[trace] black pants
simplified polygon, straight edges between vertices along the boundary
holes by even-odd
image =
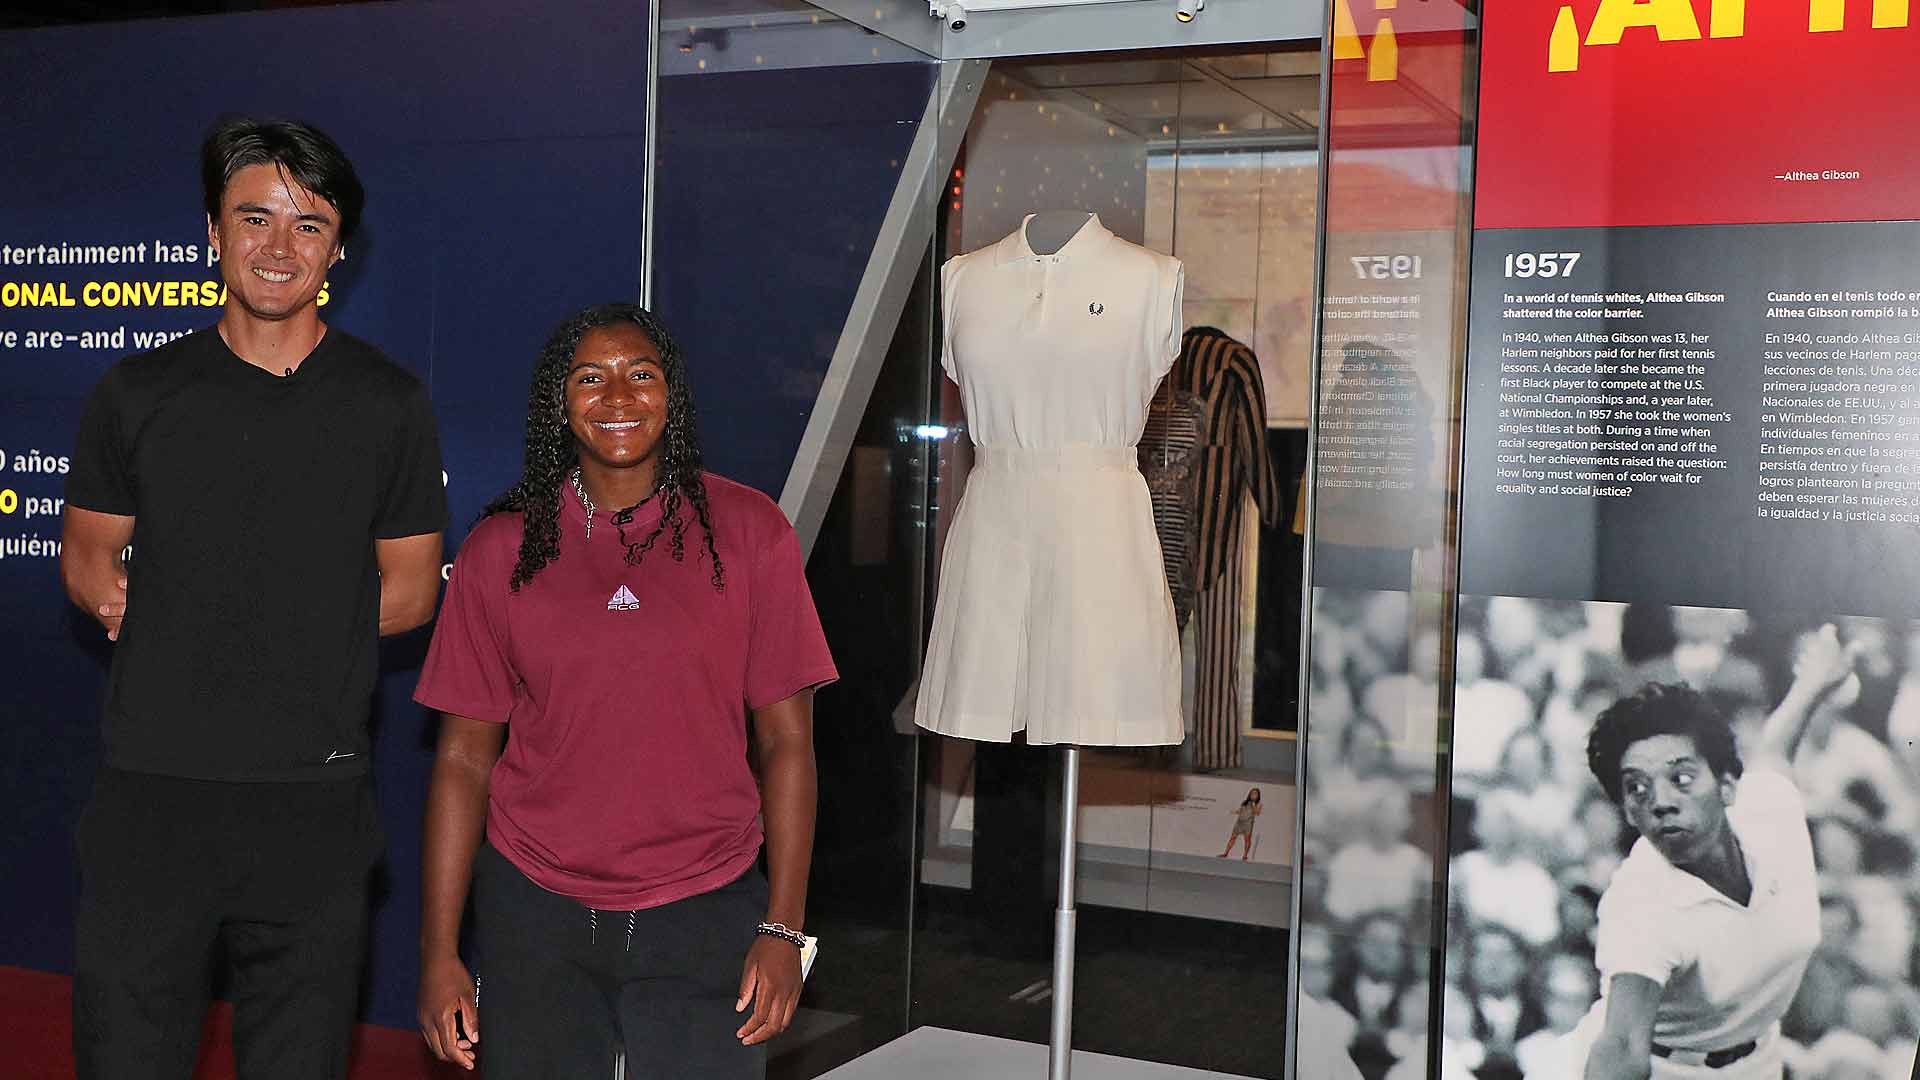
[[[635,912],[595,911],[538,887],[490,845],[481,846],[474,875],[476,971],[481,983],[479,1063],[486,1080],[611,1080],[615,1055],[624,1048],[629,1080],[760,1080],[765,1070],[765,1046],[745,1047],[734,1034],[750,1014],[734,1013],[745,956],[766,913],[767,883],[756,868],[721,888],[659,907]]]
[[[369,779],[285,784],[222,783],[104,770],[81,820],[76,843],[80,875],[73,1010],[74,1045],[80,1080],[183,1080],[192,1075],[218,947],[223,946],[233,975],[235,1059],[242,1080],[335,1080],[345,1076],[366,934],[368,872],[379,843]]]

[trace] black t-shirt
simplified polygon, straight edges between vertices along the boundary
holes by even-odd
[[[278,376],[240,360],[212,328],[120,361],[103,376],[85,410],[66,487],[66,501],[79,508],[136,517],[126,614],[114,654],[104,708],[105,763],[129,771],[223,780],[342,779],[367,770],[370,753],[367,719],[377,666],[379,583],[374,541],[442,531],[447,512],[437,434],[424,385],[368,344],[333,328],[291,376]]]

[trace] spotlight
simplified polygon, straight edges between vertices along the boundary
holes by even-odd
[[[929,0],[929,14],[931,18],[945,20],[950,30],[954,32],[964,31],[968,23],[968,14],[964,5],[956,0]]]
[[[1206,7],[1206,0],[1178,0],[1175,16],[1180,23],[1191,23],[1199,13],[1204,11]]]

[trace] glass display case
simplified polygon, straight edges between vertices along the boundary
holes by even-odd
[[[1439,1040],[1433,1037],[1443,983],[1444,871],[1449,812],[1448,738],[1454,716],[1452,638],[1456,613],[1457,503],[1477,37],[1471,12],[1449,3],[1361,10],[1342,2],[1335,7],[1327,88],[1324,232],[1308,518],[1311,536],[1305,723],[1294,948],[1293,1076],[1430,1076],[1439,1063]]]
[[[890,25],[909,5],[832,13],[837,4],[664,5],[657,301],[692,353],[717,348],[767,357],[767,378],[795,407],[771,429],[711,440],[721,471],[791,457],[781,501],[810,547],[809,576],[844,677],[817,702],[822,803],[809,927],[827,943],[795,1029],[776,1052],[775,1072],[813,1076],[923,1026],[1041,1043],[1048,1039],[1061,796],[1059,748],[961,740],[921,732],[912,722],[947,537],[975,463],[962,396],[942,371],[941,264],[1000,241],[1036,211],[1084,210],[1122,241],[1179,259],[1186,272],[1180,323],[1196,333],[1151,406],[1138,464],[1155,494],[1159,540],[1206,553],[1162,568],[1179,609],[1185,733],[1178,746],[1085,752],[1076,811],[1079,916],[1072,1044],[1079,1049],[1233,1076],[1282,1076],[1288,1058],[1288,950],[1295,905],[1304,589],[1308,531],[1309,427],[1316,411],[1315,370],[1324,105],[1320,31],[1196,44],[1169,18],[1166,33],[1101,50],[939,59],[940,36]],[[1356,175],[1430,180],[1443,154],[1355,148]],[[1395,250],[1444,278],[1454,250],[1420,218]],[[1414,565],[1437,566],[1436,541],[1406,539],[1399,582],[1372,586],[1412,596]],[[1431,396],[1444,410],[1444,347],[1427,357],[1398,337],[1375,336],[1409,363],[1443,365]],[[1451,428],[1429,410],[1419,468],[1439,469]],[[1395,198],[1383,189],[1333,200],[1328,215]],[[1202,417],[1201,452],[1178,440],[1180,417]],[[1441,607],[1402,603],[1402,632]],[[1236,367],[1207,356],[1202,341],[1233,343]],[[1378,568],[1393,558],[1361,544],[1349,561]],[[1182,499],[1204,531],[1165,512]],[[1415,497],[1438,504],[1444,475]]]

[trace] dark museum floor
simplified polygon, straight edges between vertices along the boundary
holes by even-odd
[[[1282,930],[1084,906],[1079,913],[1073,1042],[1076,1049],[1254,1077],[1281,1077],[1284,1063],[1288,935]],[[1022,944],[981,928],[962,892],[924,887],[913,949],[911,1023],[1044,1043],[1050,1027],[1051,947],[1041,934]],[[841,979],[821,980],[822,994],[809,993],[808,1006],[857,1020],[774,1058],[773,1080],[811,1076],[880,1043],[904,1027],[900,936],[819,925],[823,940],[835,941],[833,959],[876,975],[857,984]]]
[[[1077,1049],[1256,1077],[1280,1077],[1285,1034],[1286,934],[1282,931],[1091,907],[1081,909],[1073,1037]],[[1022,943],[976,933],[962,893],[927,888],[914,946],[916,995],[910,1022],[1043,1043],[1049,1028],[1051,951],[1045,939]],[[815,928],[829,944],[821,962],[839,969],[834,978],[818,979],[806,1012],[771,1060],[769,1080],[812,1077],[888,1040],[905,1027],[902,935],[823,924]],[[69,1019],[70,983],[65,976],[0,967],[0,1040],[9,1050],[0,1074],[34,1077],[72,1076]],[[470,1074],[431,1062],[413,1031],[363,1025],[357,1033],[353,1080],[437,1080]],[[234,1076],[228,1044],[230,1010],[219,1006],[208,1016],[208,1046],[194,1080],[225,1080]]]

